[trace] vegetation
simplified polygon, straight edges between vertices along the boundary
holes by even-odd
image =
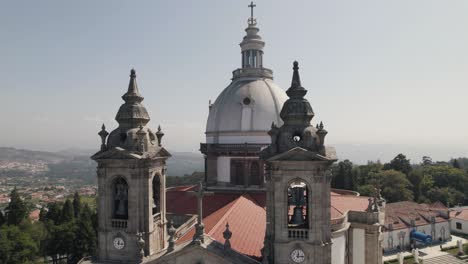
[[[96,230],[97,220],[96,212],[87,205],[82,203],[80,195],[75,193],[73,200],[66,200],[64,204],[55,203],[51,203],[46,208],[42,208],[40,212],[39,221],[32,222],[28,218],[30,207],[14,189],[10,194],[11,200],[5,211],[5,217],[0,213],[0,263],[10,264],[37,263],[41,259],[51,259],[53,263],[59,263],[64,260],[68,263],[77,263],[82,257],[95,254],[97,238]]]
[[[199,182],[204,180],[204,172],[195,172],[190,175],[184,175],[183,177],[175,176],[170,176],[166,177],[166,185],[167,187],[180,186],[198,184]]]
[[[374,195],[376,187],[381,190],[381,195],[389,202],[395,202],[408,200],[423,203],[430,203],[439,201],[447,205],[467,204],[468,200],[468,158],[462,158],[454,159],[448,162],[433,162],[430,157],[425,156],[419,164],[411,164],[404,154],[398,154],[395,158],[388,163],[382,165],[379,161],[375,162],[370,162],[366,165],[355,165],[348,160],[342,161],[332,167],[332,171],[334,176],[332,183],[333,188],[345,189],[357,191],[363,195],[368,196]]]

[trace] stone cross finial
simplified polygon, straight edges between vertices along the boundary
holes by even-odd
[[[225,239],[224,248],[226,250],[231,248],[230,238],[232,237],[232,233],[229,229],[229,225],[230,224],[226,223],[226,228],[224,232],[223,233],[223,238]]]
[[[168,235],[169,233],[168,250],[169,252],[174,250],[175,245],[175,241],[174,236],[176,232],[176,230],[173,225],[173,221],[172,218],[169,222]]]
[[[255,6],[256,8],[256,6],[253,2],[252,0],[249,6],[248,6],[251,10],[251,16],[249,20],[250,24],[254,24],[255,18],[254,20],[253,10]]]
[[[98,134],[101,138],[102,143],[101,146],[101,151],[103,151],[107,149],[105,142],[107,137],[110,134],[106,131],[105,126],[103,122],[101,129],[101,130]]]
[[[202,182],[200,182],[198,188],[199,189],[195,192],[191,192],[191,194],[195,196],[197,198],[198,208],[198,212],[197,223],[195,226],[196,230],[193,238],[193,242],[197,244],[201,244],[204,243],[204,226],[202,222],[203,215],[202,217],[203,212],[202,205],[203,201],[203,197],[206,196],[213,195],[213,193],[211,192],[206,192],[204,189]]]

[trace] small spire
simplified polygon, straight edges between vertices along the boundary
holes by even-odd
[[[227,221],[226,226],[226,228],[224,232],[223,233],[223,238],[225,239],[224,248],[226,250],[231,248],[231,245],[230,240],[232,236],[232,232],[229,229],[229,225]]]
[[[299,73],[299,69],[298,62],[294,60],[293,67],[293,75],[292,79],[291,86],[286,92],[289,97],[292,98],[303,98],[307,92],[301,85],[301,83]]]
[[[319,127],[320,130],[323,130],[324,126],[322,121],[321,120]]]
[[[127,103],[139,103],[144,100],[140,93],[138,87],[136,80],[136,73],[135,69],[132,68],[130,72],[130,79],[128,89],[126,93],[122,96],[122,99]]]
[[[301,87],[301,83],[299,73],[299,68],[298,63],[299,62],[295,61],[293,63],[293,75],[291,87],[297,88]]]

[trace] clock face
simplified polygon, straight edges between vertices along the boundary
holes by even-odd
[[[115,237],[117,238],[114,238],[113,243],[114,247],[119,250],[123,249],[125,245],[125,243],[123,239],[124,238],[119,237]]]
[[[291,252],[291,259],[296,263],[301,263],[305,260],[305,256],[304,252],[300,249],[296,249]]]

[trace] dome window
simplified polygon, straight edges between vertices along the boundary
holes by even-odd
[[[251,99],[247,97],[245,99],[244,97],[243,104],[246,105],[250,105],[251,101]]]

